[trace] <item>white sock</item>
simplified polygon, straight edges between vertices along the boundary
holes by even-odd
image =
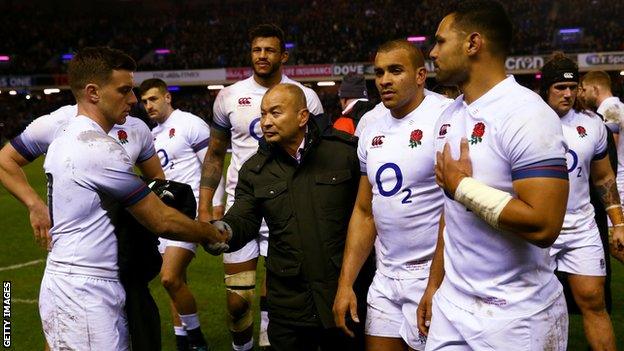
[[[253,349],[254,342],[253,337],[250,341],[243,345],[237,345],[233,343],[232,342],[232,347],[233,351],[248,351]]]
[[[269,321],[268,312],[266,311],[261,311],[260,314],[260,330],[262,331],[266,331],[268,326]]]
[[[187,333],[184,327],[182,326],[174,326],[174,334],[177,336],[187,336]]]
[[[179,316],[182,323],[188,331],[189,330],[195,329],[201,326],[200,325],[199,319],[197,313],[192,313],[194,314],[182,315],[180,314]]]

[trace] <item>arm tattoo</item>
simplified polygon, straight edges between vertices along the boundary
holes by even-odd
[[[597,184],[595,187],[605,208],[614,205],[620,205],[620,199],[615,179],[613,177],[601,184]]]
[[[218,187],[222,174],[221,173],[221,168],[210,162],[207,162],[202,169],[202,173],[200,183],[200,187],[209,189],[214,190]]]

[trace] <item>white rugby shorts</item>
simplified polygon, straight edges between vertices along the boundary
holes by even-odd
[[[125,301],[125,291],[118,280],[105,279],[101,278],[52,272],[46,270],[42,280],[39,298],[39,310],[45,336],[51,350],[129,350],[129,335],[127,321],[124,309]]]
[[[187,250],[192,252],[195,255],[198,244],[193,242],[189,242],[179,241],[163,238],[159,238],[159,244],[158,249],[161,255],[163,255],[164,254],[167,247],[179,247]]]
[[[230,263],[242,263],[256,258],[260,255],[266,258],[268,250],[268,240],[269,232],[266,223],[263,218],[260,230],[259,235],[256,239],[249,242],[242,248],[234,252],[223,254],[223,262],[227,264]],[[233,203],[228,201],[226,205],[226,213]]]
[[[599,231],[594,221],[592,220],[580,230],[570,233],[561,233],[555,242],[551,247],[549,252],[552,259],[552,269],[559,271],[578,275],[595,276],[606,276],[606,265],[604,251]]]
[[[424,350],[426,340],[425,336],[419,333],[417,325],[417,308],[426,287],[428,279],[394,279],[377,272],[369,288],[367,298],[367,316],[365,326],[365,335],[395,338],[402,338],[413,350]]]

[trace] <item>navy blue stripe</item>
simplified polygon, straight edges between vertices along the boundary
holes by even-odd
[[[615,134],[619,134],[619,125],[616,123],[606,123],[607,128],[613,133]]]
[[[547,166],[560,166],[567,167],[566,161],[565,158],[551,158],[553,159],[548,159],[535,162],[521,167],[513,170],[511,171],[519,171],[525,169],[536,167]]]
[[[20,135],[11,140],[10,143],[20,155],[30,162],[34,161],[39,155],[36,155],[31,152],[30,151],[22,140]]]
[[[149,194],[150,190],[145,184],[142,184],[139,188],[132,192],[121,202],[124,207],[132,206]]]
[[[149,159],[153,156],[155,155],[156,151],[153,149],[152,149],[145,155],[147,156],[137,159],[137,163],[141,163],[148,160]]]
[[[566,167],[538,167],[540,168],[523,169],[516,171],[512,171],[512,179],[513,181],[521,179],[542,177],[547,178],[556,178],[568,180],[568,173]]]
[[[230,134],[231,132],[230,128],[222,126],[214,122],[212,123],[210,123],[211,128],[214,128],[222,131],[226,133]]]
[[[600,160],[607,156],[608,152],[608,151],[606,148],[604,151],[593,156],[592,161],[599,160]]]
[[[209,138],[205,138],[207,139],[203,140],[197,144],[193,146],[192,147],[193,151],[196,152],[197,152],[208,146],[209,142]]]

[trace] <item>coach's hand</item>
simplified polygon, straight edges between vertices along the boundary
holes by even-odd
[[[43,249],[50,250],[51,240],[51,236],[49,232],[51,226],[51,222],[48,208],[41,200],[30,207],[29,208],[29,214],[31,226],[36,240],[39,246],[41,246]]]
[[[624,227],[613,227],[611,239],[609,244],[610,248],[611,255],[624,264]]]
[[[229,250],[229,246],[228,243],[231,238],[233,233],[231,228],[226,222],[220,221],[213,221],[212,224],[218,231],[222,236],[221,240],[215,242],[211,242],[203,244],[204,249],[209,253],[216,256],[221,254]]]
[[[432,300],[433,296],[437,290],[436,288],[427,287],[421,299],[417,309],[417,322],[419,332],[427,337],[431,321],[432,311]]]
[[[354,332],[347,327],[345,315],[349,313],[351,318],[354,322],[359,323],[359,319],[357,313],[357,299],[352,287],[343,287],[339,286],[337,292],[334,302],[333,307],[334,320],[337,327],[341,329],[345,333],[351,337],[355,337]]]
[[[464,177],[472,177],[472,165],[469,156],[469,151],[468,140],[462,137],[460,145],[460,156],[458,160],[454,160],[451,153],[450,145],[446,143],[442,153],[437,151],[436,158],[435,174],[436,176],[436,183],[449,194],[453,196],[459,184]]]

